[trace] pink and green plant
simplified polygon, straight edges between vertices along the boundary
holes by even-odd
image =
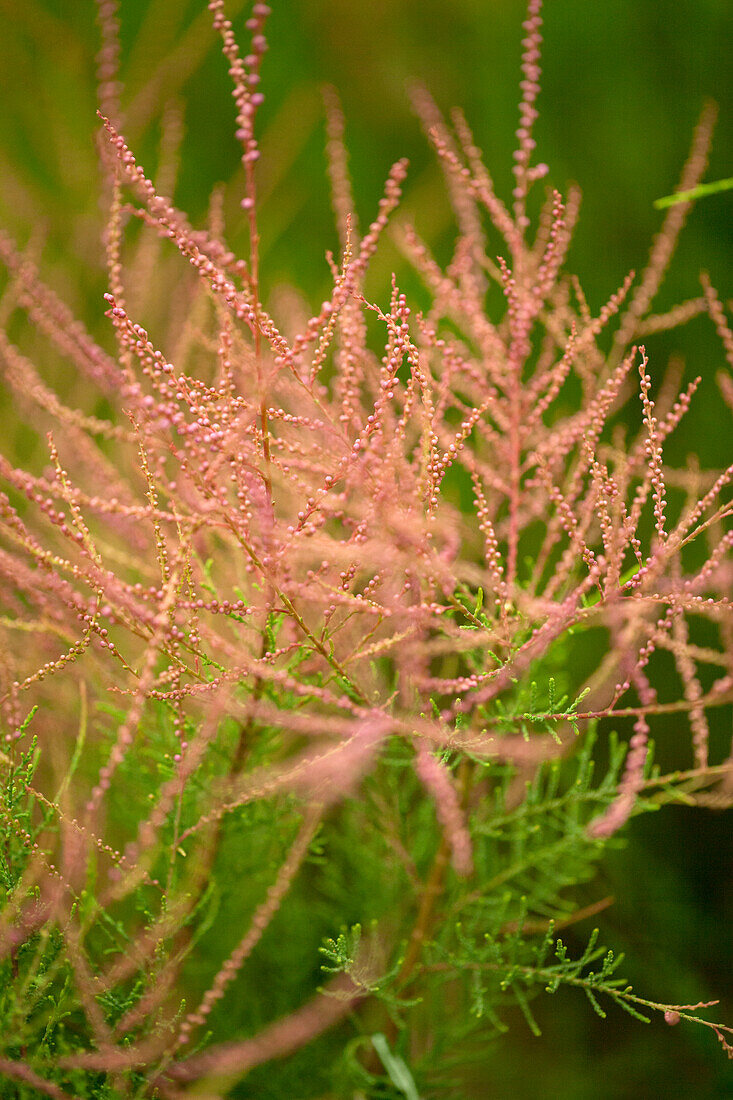
[[[208,3],[230,72],[245,181],[240,205],[250,233],[246,260],[228,248],[220,197],[214,194],[207,228],[194,228],[128,148],[119,100],[116,2],[100,0],[99,108],[108,210],[106,315],[116,340],[113,354],[95,342],[41,277],[31,252],[0,235],[0,256],[8,272],[3,316],[22,311],[90,387],[88,408],[64,405],[24,350],[0,333],[2,376],[35,428],[48,431],[47,463],[34,472],[0,456],[0,538],[3,749],[0,1074],[6,1097],[467,1096],[490,1067],[491,1043],[520,1013],[535,1033],[534,998],[566,986],[583,990],[595,1012],[690,1021],[712,1031],[730,1057],[732,1028],[699,1014],[708,1004],[676,1005],[634,993],[596,933],[575,957],[557,933],[608,904],[577,900],[628,819],[674,801],[721,807],[733,803],[733,757],[709,753],[709,716],[733,702],[732,469],[671,468],[663,453],[702,381],[660,375],[643,344],[651,335],[707,310],[733,368],[733,338],[720,297],[705,276],[702,297],[664,314],[652,309],[691,200],[671,205],[642,275],[629,275],[595,314],[565,264],[580,196],[549,191],[533,229],[532,198],[548,168],[534,159],[541,34],[540,0],[530,0],[524,28],[520,114],[511,202],[501,201],[461,112],[448,125],[425,90],[414,101],[444,172],[458,228],[452,260],[441,267],[414,226],[398,220],[392,229],[430,301],[418,311],[395,279],[375,297],[364,289],[368,265],[398,210],[408,163],[393,165],[372,223],[360,231],[354,213],[338,96],[327,90],[328,150],[340,254],[328,255],[334,290],[313,317],[293,294],[266,304],[260,286],[256,127],[268,5],[253,4],[244,55],[220,0]],[[652,733],[671,715],[689,731],[689,757],[665,775],[653,764]],[[693,194],[705,170],[714,112],[705,108],[678,189]],[[719,373],[720,396],[733,408],[731,372]]]

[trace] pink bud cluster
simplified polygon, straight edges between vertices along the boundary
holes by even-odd
[[[236,137],[243,145],[242,162],[247,171],[259,158],[259,150],[254,130],[254,121],[257,109],[265,99],[259,88],[261,79],[260,68],[263,56],[268,47],[263,31],[270,9],[267,4],[259,3],[254,4],[251,17],[246,21],[246,29],[251,32],[251,52],[242,58],[239,49],[230,20],[224,16],[224,0],[210,0],[209,9],[214,14],[213,27],[222,37],[224,55],[229,63],[229,72],[233,85],[232,93],[237,107],[237,121]],[[241,204],[246,211],[254,209],[255,197],[248,191]]]
[[[696,783],[721,782],[709,797],[730,798],[731,758],[711,766],[709,711],[732,698],[733,533],[729,500],[733,463],[714,471],[671,468],[665,452],[701,381],[662,380],[640,337],[707,310],[731,359],[733,340],[723,305],[706,278],[701,299],[668,315],[650,313],[682,219],[668,221],[638,282],[630,275],[595,312],[565,266],[578,207],[577,194],[548,193],[535,240],[528,241],[527,195],[546,167],[532,162],[540,65],[541,0],[530,0],[523,44],[520,116],[512,204],[501,201],[462,114],[449,126],[425,92],[414,97],[446,177],[459,231],[453,254],[441,265],[416,227],[402,223],[394,236],[426,288],[421,312],[395,278],[383,293],[369,290],[369,265],[400,203],[408,162],[394,163],[371,223],[357,235],[339,105],[328,92],[330,173],[343,255],[328,255],[334,289],[312,316],[286,295],[263,302],[259,287],[255,132],[268,5],[255,3],[246,22],[251,50],[242,56],[222,0],[208,4],[232,80],[250,236],[247,262],[226,245],[221,201],[207,230],[195,229],[138,164],[109,106],[102,124],[116,175],[106,238],[111,287],[105,298],[112,356],[97,345],[5,235],[0,235],[0,256],[13,282],[9,299],[72,364],[83,385],[63,402],[7,334],[0,336],[0,366],[24,413],[47,434],[31,473],[0,455],[0,713],[7,760],[16,764],[31,731],[51,762],[31,792],[60,824],[53,864],[24,824],[18,840],[32,852],[28,883],[62,880],[52,900],[92,1038],[67,1066],[119,1073],[142,1068],[163,1096],[297,1049],[370,992],[373,977],[361,959],[335,989],[241,1042],[188,1053],[232,991],[303,870],[318,875],[313,849],[343,815],[356,812],[365,841],[381,845],[411,888],[385,943],[422,945],[437,926],[440,894],[463,885],[480,894],[483,844],[508,772],[510,813],[546,764],[569,754],[589,723],[607,720],[630,736],[623,774],[601,813],[580,823],[598,843],[626,824],[646,792],[649,743],[669,706],[657,689],[665,661],[673,662],[681,685],[673,714],[688,724]],[[230,823],[245,831],[277,811],[293,822],[289,840],[259,868],[263,887],[220,952],[221,964],[180,1018],[186,958],[205,922],[207,895]],[[102,905],[131,922],[127,948],[92,964],[90,930],[99,914],[76,904],[87,867],[96,873]],[[170,291],[146,301],[146,286],[130,285],[138,228],[170,251]],[[115,4],[102,2],[101,102],[109,101],[117,61]],[[558,674],[572,699],[547,713],[528,713],[527,685]],[[423,807],[421,849],[434,859],[424,878],[406,848],[403,806]],[[140,983],[140,1000],[111,1025],[99,1006],[125,982]],[[606,647],[585,684],[573,658],[579,640]],[[704,167],[708,122],[703,119],[684,177],[690,187]],[[733,403],[733,386],[724,374],[720,391]],[[403,770],[386,797],[395,759]],[[127,211],[139,219],[128,241]],[[97,390],[111,407],[98,416]],[[699,645],[699,619],[710,637]]]

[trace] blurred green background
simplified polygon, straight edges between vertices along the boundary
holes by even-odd
[[[412,160],[403,212],[444,259],[453,229],[439,171],[409,105],[408,85],[424,82],[444,110],[463,106],[502,197],[509,197],[524,3],[519,0],[273,0],[262,82],[266,97],[258,122],[263,152],[259,172],[266,295],[283,282],[298,285],[315,306],[330,287],[324,250],[338,248],[326,182],[321,84],[334,84],[343,101],[358,213],[363,224],[373,215],[389,165],[403,154]],[[618,287],[629,268],[641,269],[662,216],[651,203],[674,190],[704,100],[716,99],[720,113],[707,180],[733,174],[733,79],[730,0],[552,0],[547,4],[537,157],[550,165],[549,182],[563,191],[577,181],[585,197],[570,261],[595,309]],[[0,0],[0,226],[24,244],[38,241],[44,274],[101,341],[111,347],[101,296],[105,288],[96,147],[94,58],[98,44],[92,0]],[[625,972],[641,994],[670,1001],[724,1000],[715,1016],[733,1023],[733,852],[730,813],[669,809],[628,829],[628,846],[613,853],[591,896],[615,895],[617,901],[603,916],[604,942],[631,955]],[[712,1034],[690,1027],[643,1026],[614,1012],[606,1022],[595,1018],[581,995],[561,992],[537,1005],[545,1039],[533,1040],[520,1019],[498,1054],[486,1096],[614,1100],[630,1097],[697,1097],[705,1100],[733,1095],[733,1075]],[[158,159],[160,109],[174,101],[184,111],[185,133],[176,202],[202,224],[212,187],[238,171],[229,80],[204,0],[121,0],[123,105],[130,144],[151,175]],[[648,340],[653,375],[660,377],[671,354],[685,357],[685,378],[703,374],[701,393],[670,446],[678,462],[695,453],[703,466],[720,467],[730,462],[731,417],[715,395],[714,376],[725,360],[709,320],[700,317],[678,331]],[[733,296],[733,198],[727,192],[696,204],[657,305],[661,310],[699,292],[699,270],[706,269],[724,299]],[[384,300],[391,269],[403,270],[398,251],[388,241],[373,270],[371,288]],[[245,248],[244,226],[239,215],[227,225],[232,245]],[[0,443],[12,446],[15,435],[4,399]],[[719,757],[731,726],[730,709],[721,716]],[[249,5],[232,0],[229,6],[241,29]]]

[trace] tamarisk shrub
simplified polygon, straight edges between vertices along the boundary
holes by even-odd
[[[354,217],[338,98],[327,91],[328,155],[341,253],[329,256],[334,290],[311,318],[290,294],[268,305],[260,295],[256,124],[268,5],[253,4],[240,49],[222,0],[208,3],[232,81],[251,252],[244,260],[229,249],[216,196],[207,229],[194,229],[128,148],[118,102],[115,2],[100,0],[99,99],[108,205],[106,311],[116,350],[99,347],[41,278],[31,254],[1,235],[6,318],[21,310],[103,401],[95,413],[62,403],[24,349],[0,335],[3,380],[47,440],[46,465],[30,471],[1,456],[2,860],[0,1073],[6,1096],[94,1097],[467,1095],[490,1067],[487,1040],[515,1024],[538,1029],[530,1002],[565,985],[584,990],[593,1009],[693,1022],[713,1031],[729,1055],[731,1029],[698,1014],[706,1005],[670,1005],[635,994],[595,935],[575,958],[556,931],[604,907],[578,901],[610,841],[632,816],[674,799],[726,807],[733,799],[733,759],[709,756],[709,714],[733,701],[731,467],[670,469],[664,451],[699,386],[662,373],[644,349],[647,336],[707,310],[733,366],[733,335],[714,287],[665,315],[651,310],[690,203],[671,206],[642,275],[629,275],[596,315],[564,265],[580,197],[550,192],[534,225],[528,200],[548,170],[533,157],[541,32],[540,0],[531,0],[524,28],[520,114],[511,203],[501,201],[462,114],[446,123],[425,90],[414,99],[444,172],[459,228],[452,260],[442,269],[414,227],[397,220],[393,228],[431,303],[418,311],[395,280],[374,301],[364,295],[367,267],[399,204],[408,164],[393,165],[372,222],[361,232]],[[667,714],[689,729],[689,756],[672,775],[654,770],[651,736]],[[679,187],[690,191],[703,175],[713,119],[705,109]],[[731,375],[720,373],[720,395],[733,407]],[[606,764],[594,774],[597,739]]]

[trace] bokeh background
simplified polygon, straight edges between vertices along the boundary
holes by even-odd
[[[410,107],[409,84],[424,82],[443,109],[463,106],[502,197],[509,197],[524,0],[273,0],[262,84],[267,96],[258,121],[263,153],[259,171],[265,295],[285,284],[297,284],[315,306],[330,286],[324,250],[338,248],[326,182],[321,84],[334,84],[343,100],[358,215],[364,223],[373,215],[389,165],[404,154],[412,161],[403,210],[442,258],[448,257],[453,226],[439,171]],[[730,0],[548,0],[536,156],[550,165],[549,182],[564,192],[571,180],[583,189],[583,206],[570,261],[595,309],[617,288],[630,268],[640,270],[662,217],[652,201],[674,190],[703,102],[712,97],[721,108],[707,180],[733,175],[733,13]],[[105,288],[96,135],[95,55],[98,43],[93,0],[0,0],[0,227],[36,250],[45,276],[103,344],[111,345],[101,297]],[[640,994],[672,1002],[723,999],[715,1016],[733,1024],[733,815],[680,807],[634,822],[588,896],[616,898],[603,915],[604,943],[630,954],[625,972]],[[537,1003],[544,1037],[534,1040],[520,1018],[496,1052],[487,1097],[623,1100],[627,1097],[733,1097],[733,1074],[713,1035],[698,1027],[643,1026],[612,1010],[605,1022],[594,1016],[582,995],[565,991]],[[204,221],[212,186],[232,180],[229,195],[236,197],[238,164],[229,81],[204,0],[121,0],[125,131],[142,164],[153,173],[159,154],[161,110],[170,103],[180,110],[186,124],[175,200],[198,225]],[[673,458],[719,469],[730,461],[732,418],[716,397],[714,378],[724,358],[709,320],[698,317],[682,329],[648,340],[653,375],[660,376],[672,354],[685,358],[685,380],[699,373],[704,381],[691,413],[671,442]],[[707,270],[724,300],[733,297],[733,195],[724,193],[696,204],[657,305],[662,310],[699,293],[699,271]],[[13,420],[4,392],[0,398],[0,444],[24,459],[33,442]],[[370,277],[375,293],[387,296],[390,271],[403,271],[398,250],[387,241]],[[232,246],[246,248],[246,233],[235,212],[226,226]],[[731,730],[730,707],[716,725],[718,760]],[[685,740],[670,730],[669,760],[688,765],[674,753]],[[228,9],[242,27],[248,5],[232,0]],[[582,942],[591,926],[579,925],[574,934]]]

